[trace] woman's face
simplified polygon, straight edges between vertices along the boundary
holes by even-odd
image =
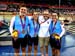
[[[57,21],[57,16],[56,15],[52,15],[52,19],[54,22]]]
[[[27,8],[25,7],[21,7],[20,10],[20,14],[21,16],[25,16],[27,13]]]
[[[37,13],[33,13],[33,17],[35,21],[36,20],[38,19],[38,14]]]

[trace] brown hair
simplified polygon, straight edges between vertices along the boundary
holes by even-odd
[[[25,4],[21,4],[19,7],[19,8],[24,7],[26,7]]]

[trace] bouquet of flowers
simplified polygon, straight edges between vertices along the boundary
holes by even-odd
[[[12,37],[14,38],[18,38],[18,31],[16,30],[15,29],[12,33]]]

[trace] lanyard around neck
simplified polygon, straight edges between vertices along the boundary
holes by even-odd
[[[24,16],[24,24],[22,18],[20,16],[21,25],[23,30],[25,27],[26,16],[25,18]]]
[[[34,28],[35,34],[38,30],[38,22],[35,23],[33,19]],[[36,26],[35,27],[35,25],[36,25]]]
[[[57,22],[54,23],[54,27],[53,24],[53,20],[52,23],[52,33],[54,30]]]

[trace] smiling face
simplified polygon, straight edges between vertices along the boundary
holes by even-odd
[[[47,10],[46,9],[43,13],[43,15],[45,19],[49,19],[49,11]]]
[[[27,8],[25,7],[20,7],[20,13],[19,11],[20,15],[21,16],[25,16],[27,13]]]
[[[36,12],[34,12],[33,15],[34,20],[37,20],[38,18],[38,13]]]
[[[54,13],[52,15],[52,19],[55,23],[57,20],[57,15],[58,14]]]

